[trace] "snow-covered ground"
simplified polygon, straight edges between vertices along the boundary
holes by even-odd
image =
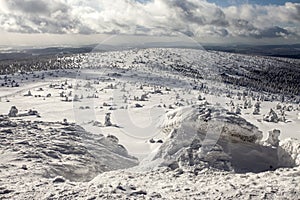
[[[267,86],[264,92],[258,80],[257,71],[273,66],[275,71],[283,66],[295,67],[299,66],[299,61],[290,59],[276,59],[188,49],[144,49],[85,54],[73,57],[81,59],[81,69],[62,69],[0,76],[0,112],[1,116],[0,131],[1,140],[0,145],[0,198],[27,199],[70,199],[153,198],[175,199],[210,198],[276,198],[297,199],[300,195],[299,187],[300,179],[300,116],[299,95],[276,93]],[[243,83],[252,84],[247,87],[231,84],[231,80],[243,79]],[[297,90],[289,84],[292,80],[287,80],[282,87],[291,92]]]

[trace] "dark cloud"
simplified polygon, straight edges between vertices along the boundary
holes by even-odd
[[[176,10],[178,14],[181,18],[184,21],[188,23],[195,23],[199,25],[204,25],[209,24],[219,26],[227,26],[228,24],[224,12],[219,8],[215,6],[213,6],[209,4],[203,4],[202,6],[200,2],[196,3],[194,0],[193,2],[180,0],[165,0],[165,1],[170,7],[170,9],[172,9]]]
[[[221,29],[217,32],[216,33],[220,36],[225,37],[229,35],[229,33],[227,29],[223,28]]]
[[[186,21],[193,22],[199,24],[199,25],[204,24],[205,19],[204,18],[204,17],[200,15],[200,16],[195,14],[197,7],[194,3],[186,1],[176,0],[172,1],[167,1],[171,7],[177,9],[178,12],[181,17]]]
[[[276,26],[268,28],[267,29],[261,30],[259,34],[254,37],[258,38],[272,38],[283,37],[287,36],[291,34],[289,31],[283,28]]]
[[[189,30],[185,31],[183,31],[181,32],[189,37],[194,37],[195,36],[193,32]]]
[[[200,25],[204,24],[204,20],[203,16],[197,16],[195,13],[197,7],[198,6],[191,2],[178,0],[168,1],[170,0],[165,0],[165,2],[170,8],[171,9],[175,10],[175,11],[180,17],[180,18],[184,19],[184,21],[196,23]]]
[[[236,19],[238,20],[233,20],[232,22],[233,26],[239,30],[247,30],[249,32],[255,30],[256,30],[256,29],[253,24],[246,20],[240,19]]]
[[[252,23],[246,20],[238,19],[239,20],[234,20],[232,23],[233,28],[234,26],[235,34],[239,36],[250,37],[248,36],[259,39],[264,38],[272,38],[285,37],[291,34],[288,30],[278,26],[275,26],[264,28],[255,27]]]
[[[45,2],[41,0],[7,0],[7,6],[12,10],[17,10],[21,11],[25,13],[43,13],[48,12],[48,4]]]

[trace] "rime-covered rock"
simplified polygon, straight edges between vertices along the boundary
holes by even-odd
[[[260,148],[258,143],[262,137],[262,132],[258,130],[258,128],[237,115],[217,106],[210,105],[206,103],[201,105],[179,108],[168,113],[163,123],[163,133],[169,133],[168,137],[164,142],[155,155],[151,155],[153,162],[159,162],[159,160],[175,160],[182,166],[188,166],[199,167],[208,166],[226,171],[239,170],[243,171],[248,164],[244,160],[242,163],[234,162],[235,158],[231,157],[231,154],[236,157],[243,157],[237,149],[239,148],[243,149],[242,151],[248,152],[252,147],[258,149]],[[268,169],[269,165],[265,162],[262,166],[256,167],[253,171],[258,171],[264,169]],[[251,160],[257,155],[251,155]]]

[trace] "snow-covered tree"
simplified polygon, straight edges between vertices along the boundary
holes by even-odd
[[[106,113],[105,120],[105,121],[104,125],[107,126],[112,126],[111,119],[111,113]]]
[[[12,106],[8,114],[9,117],[16,117],[18,113],[18,108],[17,110],[16,106]]]

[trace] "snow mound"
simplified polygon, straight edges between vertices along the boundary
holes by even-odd
[[[2,117],[0,124],[0,139],[1,137],[0,149],[1,153],[0,158],[0,168],[10,168],[6,173],[1,173],[1,179],[6,180],[5,176],[10,176],[9,173],[15,174],[16,177],[21,174],[27,171],[30,176],[36,175],[40,177],[51,178],[60,176],[72,181],[89,181],[100,173],[107,171],[132,167],[138,164],[137,158],[128,155],[127,150],[115,140],[99,135],[95,135],[85,131],[83,128],[74,124],[55,122],[27,121],[20,119],[14,121],[8,118]]]
[[[150,155],[151,157],[142,161],[140,167],[152,167],[166,166],[175,169],[180,167],[209,168],[215,168],[221,170],[239,172],[237,173],[253,172],[257,173],[263,171],[274,170],[281,167],[294,167],[296,163],[290,162],[284,162],[279,155],[284,154],[284,159],[292,159],[290,154],[284,149],[271,146],[265,146],[261,145],[262,133],[258,128],[237,115],[226,110],[220,107],[211,105],[205,103],[200,105],[181,108],[169,113],[163,123],[163,130],[166,135],[165,143],[159,148],[155,154]]]

